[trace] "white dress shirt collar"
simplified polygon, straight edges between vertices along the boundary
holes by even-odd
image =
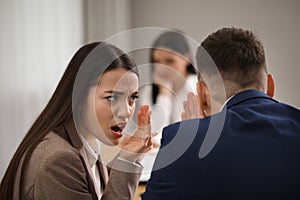
[[[80,138],[87,153],[87,157],[90,165],[92,168],[96,163],[98,159],[98,157],[101,153],[101,147],[100,143],[98,139],[96,139],[93,146],[90,145],[83,136],[83,135],[79,133],[80,134],[78,134]]]
[[[227,99],[222,106],[220,110],[220,113],[226,105],[235,95],[233,95]]]

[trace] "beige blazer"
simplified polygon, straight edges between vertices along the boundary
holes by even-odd
[[[29,161],[29,165],[25,172],[23,182],[22,200],[32,199],[51,200],[97,200],[99,192],[95,190],[91,167],[88,163],[87,155],[82,143],[77,133],[73,120],[70,120],[69,122],[49,133],[41,143],[35,149]],[[117,159],[112,160],[112,166],[123,166],[131,171],[130,173],[122,170],[118,170],[114,168],[109,169],[100,162],[97,162],[99,168],[102,189],[101,193],[104,195],[100,198],[104,200],[133,199],[140,176],[142,170],[142,166],[137,165]],[[15,182],[14,199],[19,200],[20,184],[20,168],[19,166]],[[21,159],[20,166],[24,162]]]

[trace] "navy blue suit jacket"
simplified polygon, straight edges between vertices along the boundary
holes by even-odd
[[[154,165],[150,180],[148,181],[146,191],[143,195],[143,200],[162,200],[185,199],[189,200],[212,199],[300,199],[300,111],[297,109],[269,98],[266,94],[256,90],[248,90],[236,94],[226,105],[222,112],[207,118],[182,121],[164,128],[159,152]],[[199,154],[200,148],[204,153]],[[207,134],[211,135],[204,140]]]

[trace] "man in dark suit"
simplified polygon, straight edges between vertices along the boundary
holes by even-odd
[[[300,199],[300,110],[272,99],[274,92],[274,82],[272,76],[267,73],[265,54],[262,44],[251,31],[231,27],[233,28],[223,28],[209,35],[201,44],[197,51],[196,59],[199,71],[197,90],[198,95],[189,94],[188,99],[184,104],[185,111],[182,116],[184,120],[164,128],[159,152],[154,165],[150,180],[148,181],[146,191],[143,195],[143,200],[194,199],[293,199]]]

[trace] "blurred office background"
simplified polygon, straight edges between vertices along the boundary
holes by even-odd
[[[133,28],[146,27],[153,27],[174,28],[184,31],[187,35],[200,42],[210,33],[224,26],[235,26],[253,30],[264,43],[269,71],[273,74],[276,82],[276,89],[275,98],[300,108],[299,79],[300,69],[299,65],[300,51],[300,1],[296,0],[0,0],[0,23],[1,27],[0,40],[0,97],[1,101],[0,108],[0,180],[3,175],[11,157],[30,126],[46,104],[54,90],[70,59],[80,46],[87,42],[104,40],[116,34]],[[146,54],[133,54],[138,62],[144,63],[143,59],[148,59]]]

